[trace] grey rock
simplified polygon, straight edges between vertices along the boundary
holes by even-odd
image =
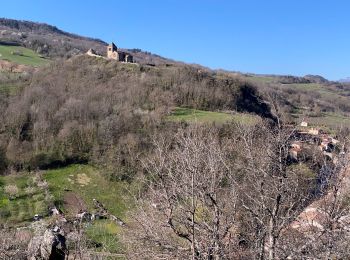
[[[65,237],[61,234],[54,231],[50,229],[47,229],[42,236],[36,236],[32,238],[28,246],[27,255],[29,260],[47,259],[51,259],[64,260],[67,252],[66,241]]]

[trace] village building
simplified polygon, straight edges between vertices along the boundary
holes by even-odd
[[[312,129],[309,129],[308,133],[312,135],[319,135],[320,130],[319,132],[319,130],[315,128],[310,128]]]
[[[298,161],[298,153],[301,151],[295,148],[291,148],[289,151],[289,158],[293,160],[294,161]]]
[[[300,151],[301,151],[301,142],[295,142],[290,145],[292,149],[293,148],[297,150]]]
[[[125,52],[118,51],[117,47],[113,42],[107,46],[107,57],[108,59],[112,59],[123,62],[133,63],[133,56]]]
[[[302,121],[300,125],[302,127],[308,127],[308,123],[306,121]]]
[[[290,144],[289,155],[290,159],[294,160],[292,161],[297,161],[298,159],[298,155],[302,150],[302,143],[300,141],[296,141]]]

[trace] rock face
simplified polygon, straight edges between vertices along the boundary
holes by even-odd
[[[66,240],[63,234],[59,233],[59,230],[56,232],[48,228],[42,236],[36,236],[32,238],[28,246],[28,252],[27,250],[28,259],[32,260],[45,259],[51,259],[64,260],[66,256],[67,250],[66,244]]]

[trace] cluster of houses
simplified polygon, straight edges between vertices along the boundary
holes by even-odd
[[[290,148],[289,153],[291,158],[297,161],[299,156],[303,149],[316,145],[324,155],[330,159],[333,159],[336,146],[339,144],[339,141],[327,133],[318,128],[309,127],[307,121],[302,121],[299,128],[296,132],[294,136],[294,141],[290,144]]]

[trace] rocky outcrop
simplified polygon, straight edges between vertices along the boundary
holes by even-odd
[[[54,227],[56,228],[46,230],[43,235],[36,236],[32,238],[28,246],[27,255],[29,260],[47,259],[64,260],[67,254],[66,239],[64,235],[60,231],[58,227]]]

